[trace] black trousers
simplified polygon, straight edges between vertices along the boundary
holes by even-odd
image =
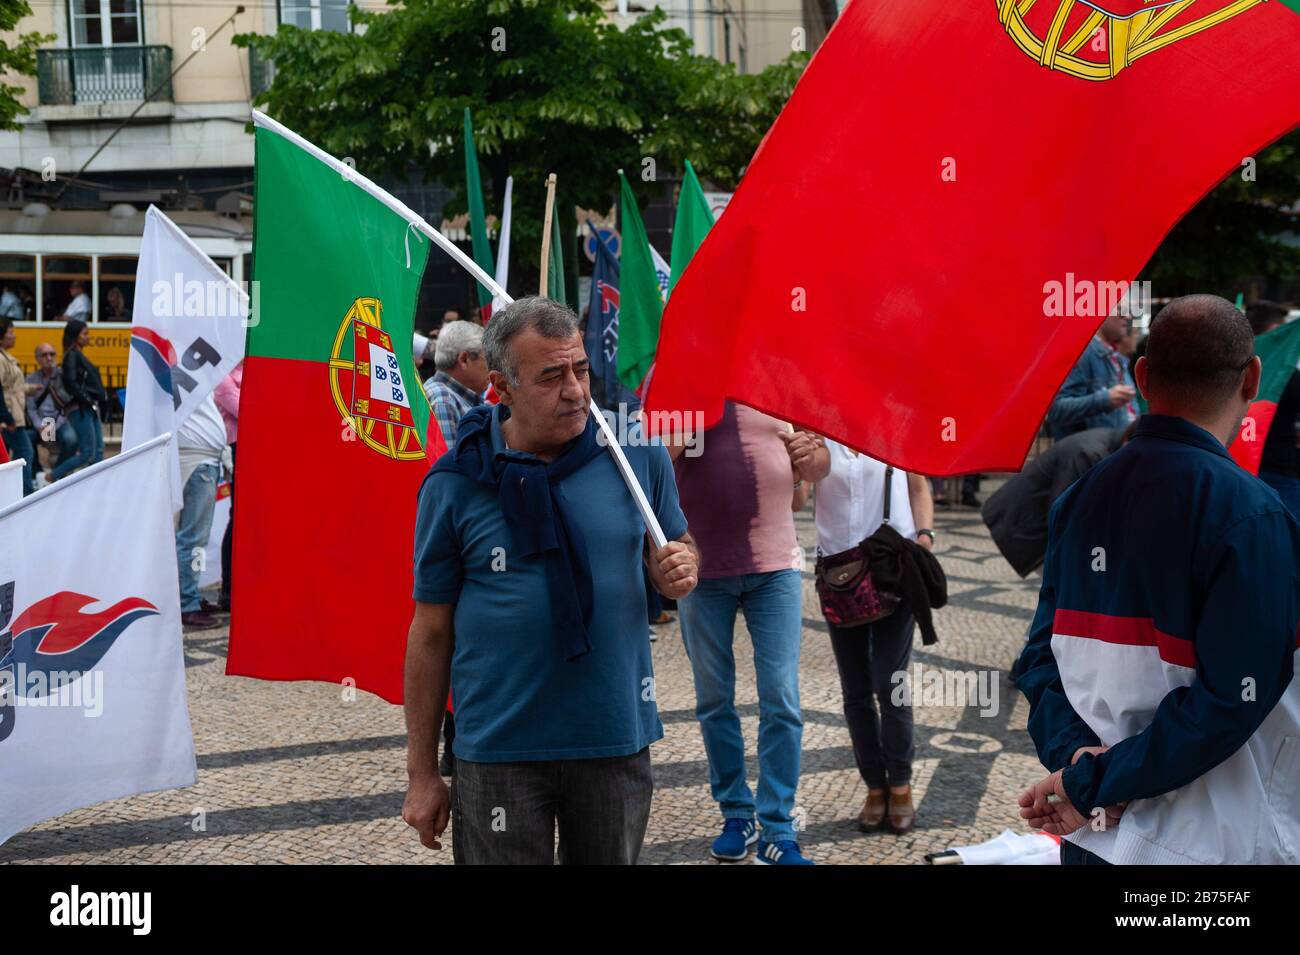
[[[551,865],[555,863],[557,825],[559,862],[568,865],[631,865],[637,862],[648,822],[653,788],[649,747],[629,756],[586,759],[505,763],[481,763],[457,759],[451,790],[453,859],[457,865]]]
[[[1091,851],[1082,848],[1062,838],[1060,845],[1060,857],[1062,865],[1110,865],[1110,863]]]
[[[830,636],[840,678],[844,711],[859,772],[869,788],[877,789],[910,784],[915,746],[911,704],[895,703],[896,673],[910,680],[910,661],[915,624],[912,612],[901,604],[893,614],[875,623],[853,628],[842,628],[830,625]]]

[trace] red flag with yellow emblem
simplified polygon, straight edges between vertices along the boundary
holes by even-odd
[[[737,192],[675,288],[665,311],[647,411],[703,411],[706,424],[718,421],[729,398],[821,432],[897,466],[933,475],[1018,469],[1052,397],[1093,333],[1176,221],[1218,182],[1300,121],[1300,0],[855,0],[847,6],[753,159]]]

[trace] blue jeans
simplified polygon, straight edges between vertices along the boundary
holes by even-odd
[[[70,456],[62,456],[52,472],[53,479],[58,480],[80,467],[88,466],[103,459],[103,444],[102,427],[97,411],[92,408],[76,408],[69,413],[68,420],[75,432],[77,441],[76,453]]]
[[[35,460],[35,452],[31,440],[31,432],[25,427],[18,427],[11,431],[3,431],[3,440],[11,459],[22,458],[25,462],[23,468],[23,492],[24,496],[31,494],[33,490],[33,468]]]
[[[766,842],[796,839],[792,819],[800,771],[802,727],[798,686],[798,669],[801,641],[801,575],[796,569],[701,580],[693,593],[678,603],[683,639],[692,667],[697,699],[696,711],[709,763],[711,791],[725,818],[754,818],[756,809]],[[747,781],[744,740],[735,704],[734,628],[738,609],[742,611],[752,638],[759,704],[757,804]]]
[[[182,503],[176,537],[181,612],[192,612],[200,610],[199,584],[199,572],[202,565],[203,553],[209,538],[216,499],[215,495],[220,472],[219,462],[209,462],[198,465],[183,487]]]

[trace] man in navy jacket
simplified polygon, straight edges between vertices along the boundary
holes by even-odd
[[[1226,451],[1260,385],[1260,368],[1246,316],[1222,299],[1204,295],[1179,298],[1157,316],[1135,378],[1151,406],[1126,446],[1097,465],[1068,490],[1053,507],[1039,605],[1020,664],[1019,686],[1030,702],[1029,730],[1049,775],[1020,796],[1021,815],[1032,825],[1065,837],[1062,862],[1159,863],[1300,863],[1300,689],[1294,681],[1300,601],[1300,527],[1272,489],[1236,465]]]

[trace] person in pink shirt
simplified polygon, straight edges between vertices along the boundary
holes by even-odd
[[[215,388],[214,399],[224,422],[232,460],[232,470],[229,521],[222,541],[221,554],[222,576],[218,608],[222,611],[229,612],[231,603],[231,571],[232,537],[234,521],[234,481],[233,476],[237,437],[239,404],[242,381],[243,366],[242,361]]]

